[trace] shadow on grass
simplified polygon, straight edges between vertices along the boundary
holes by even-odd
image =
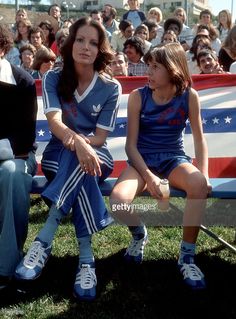
[[[47,295],[52,296],[54,304],[69,299],[69,305],[66,311],[57,315],[52,315],[45,317],[51,319],[68,318],[72,319],[81,318],[164,318],[178,319],[207,317],[212,318],[236,318],[235,290],[236,282],[236,265],[224,261],[217,257],[209,257],[203,254],[198,256],[197,262],[206,276],[208,287],[205,292],[191,292],[183,285],[174,259],[144,261],[140,266],[128,265],[122,259],[124,251],[119,252],[105,259],[96,260],[96,271],[98,280],[97,299],[93,302],[77,302],[72,296],[74,279],[77,266],[77,257],[67,256],[60,258],[52,256],[49,261],[40,278],[30,283],[13,284],[11,288],[4,291],[0,297],[0,307],[7,307],[20,302],[27,303]],[[26,293],[18,292],[15,288],[22,289]]]

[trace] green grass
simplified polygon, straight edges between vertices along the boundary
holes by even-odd
[[[49,318],[53,319],[60,318],[74,319],[79,318],[158,318],[162,319],[206,318],[236,318],[235,288],[236,284],[236,255],[203,233],[199,234],[197,262],[207,278],[208,288],[205,292],[195,293],[188,291],[183,285],[176,264],[182,232],[181,227],[148,227],[149,237],[149,242],[145,250],[145,260],[140,266],[130,266],[125,264],[122,257],[130,239],[127,227],[119,225],[112,226],[93,236],[93,246],[96,259],[96,271],[98,279],[97,298],[93,303],[77,302],[72,295],[73,285],[78,258],[78,252],[74,229],[68,217],[60,226],[54,242],[53,253],[46,266],[41,277],[33,282],[17,284],[13,283],[10,288],[0,294],[0,319],[22,318],[33,319]],[[26,250],[45,221],[47,216],[47,208],[38,197],[33,197],[30,216],[29,233],[25,246]],[[234,238],[234,228],[226,227],[211,227],[210,229],[231,243]],[[230,207],[216,201],[210,201],[208,211],[226,212]],[[174,201],[179,207],[183,206],[183,200]],[[146,198],[141,201],[148,201]]]

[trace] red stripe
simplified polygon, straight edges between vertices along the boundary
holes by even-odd
[[[200,74],[202,75],[193,75],[192,78],[193,82],[193,86],[196,90],[200,90],[220,87],[235,86],[236,86],[236,74],[216,74],[218,75],[210,74],[211,75],[204,74]],[[135,89],[143,86],[147,84],[148,82],[148,77],[144,76],[141,77],[135,76],[131,77],[116,77],[117,79],[121,84],[122,88],[122,92],[123,94],[127,94],[131,92],[131,91]],[[41,80],[35,80],[36,85],[37,93],[38,96],[42,96],[42,93]]]
[[[236,158],[234,157],[227,157],[223,158],[209,158],[209,177],[214,178],[232,178],[236,177]]]

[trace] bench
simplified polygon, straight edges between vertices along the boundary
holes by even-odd
[[[228,199],[236,199],[236,178],[209,178],[212,186],[212,192],[209,197],[211,198]],[[47,184],[47,180],[45,176],[36,175],[33,179],[33,184],[31,192],[33,194],[41,194]],[[117,178],[109,178],[100,184],[100,189],[104,197],[105,196],[109,196]],[[173,188],[171,190],[170,197],[187,197],[184,191]],[[147,196],[149,192],[143,192],[141,196]]]
[[[208,198],[227,199],[236,199],[236,178],[210,178],[210,182],[212,186],[212,191]],[[31,193],[34,194],[41,194],[47,185],[47,179],[43,176],[36,175],[33,179],[33,183]],[[208,235],[235,253],[236,253],[236,248],[230,244],[210,230],[203,225],[200,226],[202,232],[203,231]],[[108,178],[100,184],[100,189],[103,196],[109,196],[111,192],[116,181],[116,178]],[[186,193],[184,191],[174,188],[170,188],[170,197],[179,197],[183,198],[186,197]],[[149,196],[149,193],[146,191],[141,194],[141,196]]]

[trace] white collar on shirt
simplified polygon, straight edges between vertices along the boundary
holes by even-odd
[[[0,81],[3,82],[11,84],[16,85],[16,83],[12,70],[10,63],[5,59],[3,58],[1,59],[0,60]]]

